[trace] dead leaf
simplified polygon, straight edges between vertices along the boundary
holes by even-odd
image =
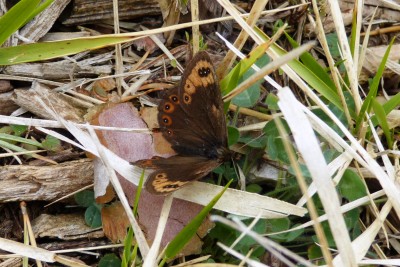
[[[108,206],[104,206],[101,211],[103,229],[104,233],[111,241],[115,243],[123,241],[127,233],[127,229],[130,225],[129,220],[121,203],[117,201]]]

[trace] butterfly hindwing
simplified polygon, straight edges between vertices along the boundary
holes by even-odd
[[[153,158],[151,164],[154,169],[153,173],[150,174],[145,183],[146,190],[154,194],[168,194],[180,188],[189,182],[200,179],[206,175],[222,163],[202,157],[186,157],[177,155],[169,158]]]

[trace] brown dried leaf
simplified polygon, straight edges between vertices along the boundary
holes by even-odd
[[[119,202],[115,202],[108,206],[104,206],[101,211],[103,229],[104,233],[112,242],[116,243],[124,240],[127,232],[126,229],[130,226],[129,220],[121,203]]]

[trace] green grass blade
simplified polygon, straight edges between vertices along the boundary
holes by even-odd
[[[8,134],[2,133],[0,133],[0,139],[3,140],[13,141],[17,142],[32,145],[41,148],[43,148],[42,144],[36,141],[28,139],[21,137]]]
[[[15,32],[27,22],[27,18],[31,18],[33,14],[40,2],[40,0],[21,0],[15,5],[6,13],[0,18],[0,46]]]
[[[391,97],[387,102],[382,105],[382,107],[386,115],[387,115],[393,110],[397,108],[400,104],[400,93],[397,93],[397,94]],[[378,123],[378,121],[375,114],[371,118],[372,122],[375,127]]]
[[[388,146],[391,150],[393,147],[393,141],[391,132],[387,121],[386,114],[383,108],[379,102],[375,99],[373,99],[372,103],[374,112],[378,121],[378,122],[384,133],[388,144]]]
[[[225,78],[221,80],[220,85],[221,91],[222,91],[224,95],[230,92],[231,91],[238,85],[239,79],[260,57],[264,55],[269,46],[268,43],[265,43],[259,46],[258,46],[253,50],[249,53],[248,57],[243,58],[229,73],[229,74],[224,77]]]
[[[395,38],[393,38],[390,43],[383,57],[380,65],[375,76],[374,77],[370,86],[370,90],[361,107],[361,109],[356,121],[356,125],[355,132],[358,132],[362,124],[363,119],[365,116],[365,114],[370,112],[372,105],[373,100],[376,98],[380,80],[382,77],[389,55],[392,46],[394,42]]]
[[[41,60],[45,60],[77,53],[88,50],[92,50],[133,40],[133,38],[131,37],[109,35],[107,36],[101,36],[81,38],[59,41],[28,44],[12,47],[0,48],[0,65],[8,65]]]
[[[390,114],[389,113],[400,105],[400,93],[397,93],[396,95],[390,98],[387,102],[383,104],[383,108],[386,114]]]
[[[357,32],[357,9],[354,9],[353,12],[352,23],[350,39],[349,46],[350,44],[350,50],[353,57],[354,57],[355,46],[359,44],[356,44],[356,35],[360,33]]]
[[[137,216],[137,212],[140,198],[141,192],[143,187],[144,179],[145,170],[143,168],[143,170],[140,177],[139,183],[136,190],[135,198],[133,208],[133,213],[136,217]]]
[[[15,145],[9,143],[0,139],[0,147],[7,148],[13,151],[18,152],[27,152],[29,151],[25,149]],[[30,155],[32,155],[31,153]]]
[[[169,243],[165,251],[165,255],[163,261],[164,262],[175,257],[187,243],[196,233],[197,229],[199,228],[206,217],[213,207],[217,202],[226,190],[232,181],[232,179],[220,193],[215,196],[210,202],[207,206],[205,206],[195,218],[181,230],[179,234]]]
[[[326,69],[321,66],[309,52],[305,52],[300,55],[300,58],[303,64],[309,68],[318,78],[326,84],[327,88],[328,88],[333,91],[332,92],[336,93],[336,87],[333,81],[327,72]],[[299,44],[292,38],[290,36],[287,32],[284,32],[288,40],[292,46],[294,48],[300,47],[299,46]]]
[[[36,9],[34,9],[30,17],[27,17],[26,22],[26,23],[30,21],[37,15],[40,13],[54,2],[54,0],[47,0],[41,3],[40,4]]]
[[[341,103],[340,99],[336,92],[336,90],[332,90],[332,87],[328,84],[311,69],[307,66],[298,60],[291,60],[288,64],[297,74],[313,88],[330,102],[336,106],[343,111],[343,107]],[[278,55],[283,55],[288,53],[283,49],[274,44],[272,44],[270,48]],[[255,31],[267,42],[270,38],[264,34],[259,28],[255,27]],[[350,110],[350,114],[354,114],[354,111]]]
[[[128,232],[125,237],[124,242],[123,254],[121,258],[121,267],[128,267],[129,265],[129,261],[131,253],[133,237],[133,231],[131,227],[129,227]]]

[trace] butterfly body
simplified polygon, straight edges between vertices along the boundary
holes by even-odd
[[[161,132],[177,154],[168,158],[154,157],[148,160],[143,160],[136,163],[138,166],[154,169],[154,172],[150,174],[146,183],[146,191],[157,194],[167,194],[178,189],[189,182],[202,178],[225,161],[231,159],[231,153],[228,148],[225,118],[222,99],[214,69],[209,56],[206,52],[199,52],[193,58],[184,71],[180,86],[169,90],[163,98],[158,108],[158,119]]]

